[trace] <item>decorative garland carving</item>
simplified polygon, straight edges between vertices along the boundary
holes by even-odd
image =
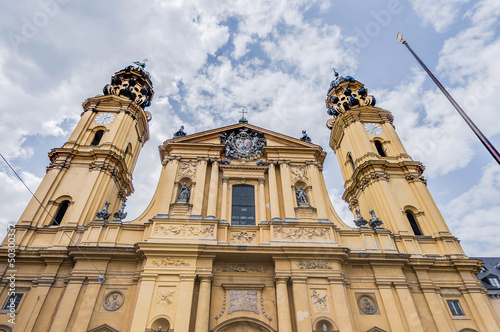
[[[213,225],[208,226],[196,225],[165,225],[157,224],[154,231],[154,235],[168,237],[199,237],[203,236],[213,238],[215,226]]]
[[[296,266],[300,269],[332,269],[332,267],[329,263],[325,261],[315,260],[301,260]]]
[[[171,291],[164,289],[166,290],[160,290],[157,295],[157,299],[156,303],[160,306],[167,306],[173,303],[173,299],[175,294],[175,290],[171,290]]]
[[[248,264],[242,263],[240,264],[227,264],[219,265],[215,268],[217,272],[243,273],[266,273],[269,269],[269,267],[255,264]]]
[[[235,242],[242,243],[251,243],[254,238],[256,237],[256,233],[255,232],[249,233],[246,231],[240,231],[240,232],[232,234],[232,237]]]
[[[294,185],[297,181],[301,180],[307,182],[308,182],[308,176],[306,166],[300,165],[293,165],[291,166],[290,167],[290,174],[292,182]]]
[[[298,240],[308,240],[312,241],[317,240],[327,240],[331,239],[330,229],[326,227],[291,227],[276,226],[274,229],[274,239],[284,239],[293,241]]]
[[[197,162],[193,161],[184,161],[186,162],[181,162],[179,166],[179,173],[177,179],[178,180],[182,178],[187,177],[192,179],[196,172],[196,170]]]
[[[160,259],[155,259],[152,261],[152,265],[159,266],[190,266],[190,263],[187,262],[183,259],[169,257]]]
[[[261,297],[260,299],[261,309],[264,316],[270,321],[272,321],[272,318],[269,317],[266,312],[264,308],[263,295],[263,289],[261,289],[260,293]]]
[[[226,302],[226,289],[224,289],[223,303],[222,306],[221,311],[218,316],[215,317],[216,320],[220,319],[224,313],[225,312]]]
[[[315,290],[312,290],[311,296],[315,310],[323,312],[328,311],[327,302],[327,294],[321,294]]]

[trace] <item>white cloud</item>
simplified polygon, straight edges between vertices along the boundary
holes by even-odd
[[[438,1],[432,0],[411,0],[412,7],[415,11],[423,20],[425,24],[430,24],[438,32],[444,32],[455,20],[459,13],[461,5],[468,2],[470,0],[442,0]]]
[[[453,234],[461,240],[463,248],[467,255],[472,256],[500,256],[500,249],[498,246],[498,235],[500,231],[500,223],[498,223],[498,215],[500,215],[500,169],[497,163],[492,162],[482,169],[482,176],[479,183],[448,203],[442,211],[449,226]]]

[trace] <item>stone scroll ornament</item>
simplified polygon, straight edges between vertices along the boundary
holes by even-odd
[[[237,129],[225,132],[219,134],[222,142],[225,146],[225,157],[232,159],[257,160],[260,156],[264,156],[262,150],[267,141],[264,137],[262,132],[251,131],[249,128],[238,128]]]

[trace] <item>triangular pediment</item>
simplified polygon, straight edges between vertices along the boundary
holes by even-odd
[[[295,138],[266,129],[245,123],[239,123],[229,126],[223,127],[189,135],[182,137],[170,139],[164,142],[169,144],[174,143],[213,144],[223,144],[220,138],[220,134],[225,132],[232,131],[236,129],[242,129],[246,128],[252,132],[262,132],[267,141],[266,146],[269,147],[273,146],[280,147],[294,147],[311,148],[315,149],[320,148],[319,146],[314,144],[305,142],[297,138]]]

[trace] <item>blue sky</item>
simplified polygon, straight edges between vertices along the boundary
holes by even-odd
[[[249,123],[298,138],[304,128],[314,141],[328,152],[324,174],[332,203],[343,220],[350,225],[353,217],[342,200],[343,182],[335,155],[328,145],[329,130],[324,126],[328,118],[324,103],[334,67],[343,75],[351,75],[364,84],[377,99],[377,105],[394,113],[396,129],[410,155],[424,164],[429,188],[453,234],[459,238],[466,253],[472,256],[500,255],[496,235],[500,230],[500,169],[404,47],[396,42],[396,34],[401,29],[405,38],[494,144],[500,146],[500,130],[496,99],[500,89],[500,43],[499,32],[500,2],[491,0],[342,1],[152,1],[148,2],[42,0],[30,2],[10,2],[0,14],[0,66],[1,110],[0,137],[4,143],[0,149],[34,191],[44,176],[50,150],[63,144],[78,121],[84,99],[99,94],[113,73],[134,61],[147,58],[155,89],[150,127],[151,139],[144,147],[134,173],[135,192],[128,200],[127,210],[131,218],[139,215],[152,197],[160,172],[157,147],[182,125],[191,133],[233,124],[239,119],[241,109],[246,108]],[[1,190],[0,194],[1,224],[16,221],[29,200],[29,194],[2,163],[0,167]]]

